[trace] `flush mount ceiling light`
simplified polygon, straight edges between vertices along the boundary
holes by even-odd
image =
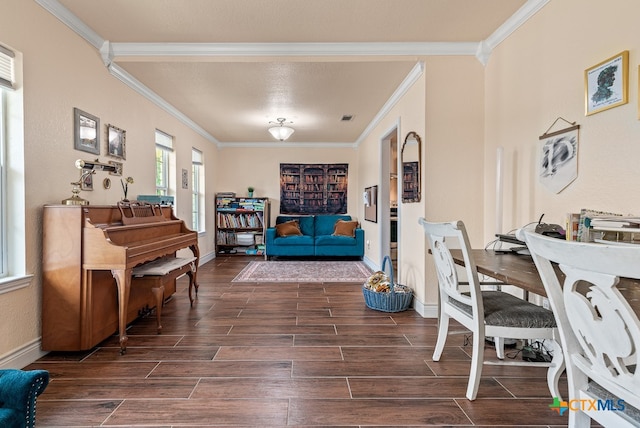
[[[269,128],[269,132],[270,132],[272,136],[280,141],[283,141],[287,139],[294,133],[294,129],[290,127],[284,125],[286,118],[276,118],[277,122],[270,121],[269,123],[277,123],[280,125]],[[292,121],[287,123],[293,123]]]

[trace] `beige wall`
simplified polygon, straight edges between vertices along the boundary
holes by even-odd
[[[349,176],[347,201],[348,207],[348,214],[362,222],[363,218],[363,213],[358,204],[360,196],[357,172],[358,168],[357,150],[351,147],[347,148],[302,148],[293,146],[289,147],[257,148],[253,147],[225,147],[220,150],[220,158],[224,160],[218,164],[216,171],[216,179],[218,191],[222,192],[227,191],[234,192],[239,196],[247,195],[247,187],[251,186],[255,189],[254,196],[269,197],[271,202],[271,225],[275,224],[275,219],[279,212],[280,202],[280,193],[279,180],[281,163],[347,163],[349,167]]]
[[[486,114],[485,161],[487,165],[485,177],[485,236],[488,241],[494,231],[495,211],[494,193],[496,147],[502,145],[505,151],[505,172],[504,229],[508,230],[538,219],[543,212],[545,221],[563,224],[565,213],[587,208],[640,215],[640,189],[636,184],[639,178],[638,161],[640,157],[640,123],[638,119],[638,76],[640,28],[637,24],[637,17],[640,13],[640,3],[635,0],[619,0],[607,2],[605,12],[601,1],[564,0],[550,2],[494,51],[486,67]],[[557,195],[540,186],[538,179],[538,139],[559,116],[580,125],[578,160],[578,178]],[[629,50],[629,103],[589,116],[584,113],[584,71],[624,50]]]
[[[425,162],[425,206],[424,217],[430,221],[441,221],[464,220],[472,246],[482,248],[483,218],[482,208],[485,197],[482,178],[485,171],[483,158],[484,102],[484,69],[476,57],[431,57],[426,60],[427,83],[426,88],[426,147],[424,156]],[[431,256],[427,256],[425,263],[426,274],[426,294],[423,303],[434,306],[437,301],[437,281]],[[429,246],[425,241],[421,241],[422,245]]]
[[[0,295],[0,357],[16,352],[40,337],[40,314],[42,207],[46,204],[57,204],[72,194],[70,182],[78,179],[79,171],[73,166],[76,159],[94,160],[97,155],[73,150],[73,108],[77,107],[101,119],[101,160],[107,162],[104,132],[107,122],[126,131],[126,158],[123,175],[133,177],[135,182],[130,188],[130,195],[155,193],[155,154],[154,131],[157,127],[176,137],[177,148],[175,154],[177,171],[191,168],[191,146],[202,150],[208,166],[206,184],[207,200],[212,201],[215,183],[213,175],[218,154],[215,146],[133,91],[108,73],[96,50],[33,1],[11,0],[9,10],[0,15],[0,41],[23,55],[24,61],[24,121],[26,228],[26,271],[34,276],[30,287]],[[94,177],[94,191],[80,193],[93,204],[112,204],[123,197],[119,181],[114,179],[110,190],[103,189],[102,181],[109,173],[99,172]],[[190,190],[177,189],[177,215],[190,223]],[[201,255],[212,253],[213,218],[207,220],[207,235],[200,240]]]

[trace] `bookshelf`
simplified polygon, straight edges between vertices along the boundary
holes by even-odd
[[[281,164],[281,199],[280,214],[331,214],[346,213],[347,205],[348,164]]]
[[[216,254],[223,255],[263,255],[265,247],[265,236],[266,230],[269,226],[270,210],[270,202],[268,198],[243,198],[216,196],[216,220],[215,225],[216,247]]]

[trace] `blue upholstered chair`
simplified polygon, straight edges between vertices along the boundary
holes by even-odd
[[[49,373],[44,370],[38,370],[26,371],[14,369],[7,369],[5,370],[0,370],[0,427],[6,427],[17,428],[26,427],[30,428],[34,427],[35,423],[36,399],[45,389],[49,381]]]

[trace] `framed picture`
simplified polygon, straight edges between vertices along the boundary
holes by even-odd
[[[184,189],[188,189],[188,170],[186,169],[182,169],[182,188]]]
[[[578,152],[579,124],[571,127],[551,133],[546,133],[539,138],[540,142],[539,151],[539,179],[541,184],[550,191],[557,194],[576,179],[578,174]]]
[[[377,223],[377,203],[378,185],[364,188],[363,198],[364,210],[364,217],[366,221]]]
[[[624,51],[592,67],[585,70],[585,115],[591,115],[624,104],[628,103],[628,61],[629,51]]]
[[[108,123],[107,128],[107,154],[110,156],[122,159],[126,159],[126,142],[125,137],[126,131],[123,130]]]
[[[123,172],[123,163],[114,161],[110,161],[108,162],[110,165],[114,165],[115,169],[115,171],[111,172],[108,173],[111,175],[118,176],[122,176]]]
[[[74,149],[100,155],[99,134],[99,118],[83,111],[77,108],[74,108]]]
[[[86,191],[92,191],[93,189],[93,174],[90,170],[86,170],[84,169],[82,170],[81,171],[81,177],[80,186],[81,190]]]

